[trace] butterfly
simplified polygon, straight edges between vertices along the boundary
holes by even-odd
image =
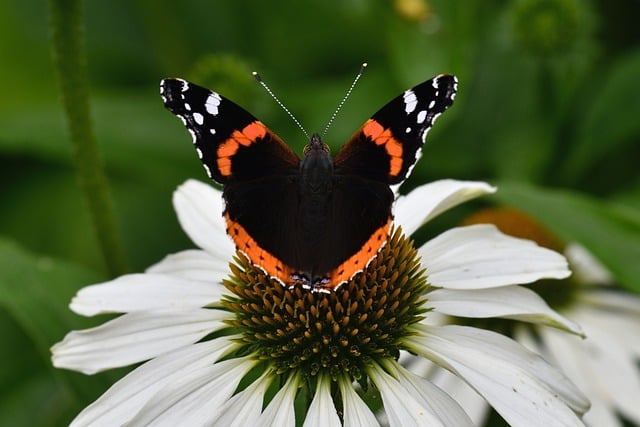
[[[394,196],[391,186],[399,185],[407,178],[418,159],[427,134],[438,117],[452,105],[457,89],[457,77],[442,74],[405,91],[389,102],[362,125],[334,156],[318,134],[312,134],[301,158],[273,132],[246,110],[217,93],[182,79],[171,78],[161,81],[161,94],[165,107],[183,121],[192,138],[198,155],[209,177],[223,186],[224,210],[227,232],[239,250],[247,256],[251,263],[285,286],[301,286],[314,291],[331,292],[363,270],[387,242],[393,218],[392,211]]]

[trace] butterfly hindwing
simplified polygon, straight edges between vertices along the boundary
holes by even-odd
[[[191,135],[198,154],[209,176],[223,185],[233,181],[249,181],[270,175],[297,172],[299,158],[284,142],[247,111],[217,93],[181,79],[166,79],[161,82],[161,94],[166,108],[180,118]]]
[[[336,173],[345,174],[352,174],[393,185],[402,183],[409,175],[419,156],[427,134],[435,121],[453,102],[457,88],[457,79],[450,75],[440,75],[408,90],[388,103],[367,120],[335,156]]]

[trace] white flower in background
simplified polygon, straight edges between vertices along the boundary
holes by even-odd
[[[391,426],[468,426],[472,423],[456,399],[429,381],[409,371],[398,362],[399,354],[409,351],[419,360],[428,360],[446,369],[471,386],[512,425],[581,425],[580,417],[590,403],[564,375],[546,363],[544,359],[501,334],[469,326],[433,324],[439,313],[469,317],[505,317],[559,327],[580,335],[579,327],[551,310],[535,293],[517,285],[545,278],[560,279],[570,275],[564,256],[528,241],[506,236],[490,225],[464,226],[447,231],[416,250],[397,228],[365,272],[331,293],[315,293],[299,288],[286,289],[238,256],[225,231],[221,193],[207,185],[189,180],[174,194],[174,204],[182,227],[200,249],[172,254],[142,274],[133,274],[81,289],[71,303],[72,311],[87,316],[109,313],[124,313],[98,327],[70,333],[52,348],[54,366],[90,374],[144,361],[77,416],[72,425],[146,425],[295,426],[298,407],[297,419],[307,426],[373,426],[379,423],[366,402],[380,401]],[[495,191],[488,184],[447,180],[427,184],[396,200],[395,221],[408,235],[439,213],[471,198]]]
[[[574,274],[570,279],[548,283],[535,284],[533,288],[547,298],[553,308],[582,326],[586,339],[551,328],[519,324],[511,326],[511,333],[515,339],[562,369],[567,375],[591,401],[591,408],[583,417],[585,424],[591,427],[613,427],[629,425],[640,426],[640,301],[638,296],[613,287],[613,275],[582,246],[574,243],[566,246],[564,250]],[[558,240],[531,218],[513,209],[499,208],[482,211],[472,217],[470,223],[486,222],[496,224],[506,233],[534,239],[549,246],[562,249]],[[430,378],[460,402],[477,425],[481,425],[486,418],[489,408],[481,397],[462,382],[441,369],[422,365],[417,371],[423,374],[430,370]],[[413,371],[419,365],[407,358],[408,363],[413,363]],[[494,323],[499,328],[504,328],[505,324]]]

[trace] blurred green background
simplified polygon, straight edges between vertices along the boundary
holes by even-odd
[[[640,290],[640,30],[640,2],[633,0],[472,0],[464,2],[416,0],[367,1],[363,0],[254,2],[246,0],[204,1],[135,1],[87,2],[83,7],[84,35],[93,125],[111,187],[117,222],[130,272],[141,271],[167,254],[193,246],[179,228],[171,203],[172,191],[187,178],[207,179],[181,123],[163,108],[157,83],[166,76],[184,77],[213,89],[244,106],[300,152],[306,142],[300,131],[253,79],[250,71],[257,70],[309,131],[322,130],[363,61],[370,65],[325,139],[334,151],[378,108],[405,89],[440,73],[456,73],[460,82],[456,103],[430,133],[422,158],[403,190],[440,178],[483,179],[500,186],[498,196],[457,209],[422,230],[423,239],[457,223],[472,207],[489,203],[508,204],[527,211],[567,241],[581,241],[613,271],[620,285],[632,290]],[[69,134],[51,51],[50,3],[40,0],[0,1],[0,264],[0,425],[64,425],[84,406],[95,399],[122,371],[88,377],[51,368],[48,348],[70,330],[98,323],[105,319],[83,319],[68,312],[67,304],[77,288],[109,278],[74,170]]]

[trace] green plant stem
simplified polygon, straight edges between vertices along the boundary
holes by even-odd
[[[123,249],[117,227],[107,179],[92,126],[89,102],[87,69],[83,43],[82,4],[81,0],[50,0],[53,60],[60,84],[63,103],[68,122],[75,166],[79,184],[87,202],[92,220],[109,274],[114,276],[126,273],[126,264]]]

